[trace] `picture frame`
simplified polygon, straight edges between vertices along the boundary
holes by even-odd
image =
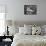
[[[24,5],[24,15],[36,15],[37,13],[37,5]]]

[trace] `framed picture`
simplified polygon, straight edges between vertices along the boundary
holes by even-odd
[[[24,5],[24,15],[36,15],[37,13],[37,5]]]

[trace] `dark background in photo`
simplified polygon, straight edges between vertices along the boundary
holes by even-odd
[[[37,13],[37,5],[24,5],[24,15],[36,15]]]

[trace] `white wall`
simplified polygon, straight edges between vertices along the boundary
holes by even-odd
[[[6,4],[7,6],[7,10],[8,14],[7,14],[6,18],[10,20],[23,21],[46,21],[46,0],[0,0],[0,4]],[[36,5],[37,5],[37,11],[38,9],[37,14],[38,15],[34,15],[26,16],[24,14],[24,5],[26,4],[33,5],[31,4]]]
[[[15,10],[16,8],[16,13],[15,11],[16,15],[15,13],[16,20],[20,20],[23,21],[21,20],[26,21],[45,21],[46,19],[46,5],[45,7],[46,1],[45,0],[41,1],[43,0],[16,0],[15,5],[16,5]],[[32,16],[34,15],[26,16],[24,14],[24,5],[26,4],[30,4],[28,5],[34,4],[32,5],[37,5],[37,11],[38,9],[37,14],[37,15]]]

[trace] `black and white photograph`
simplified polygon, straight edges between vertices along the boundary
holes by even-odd
[[[46,0],[0,0],[0,46],[46,46]]]
[[[37,13],[37,5],[24,5],[24,15],[36,15]]]

